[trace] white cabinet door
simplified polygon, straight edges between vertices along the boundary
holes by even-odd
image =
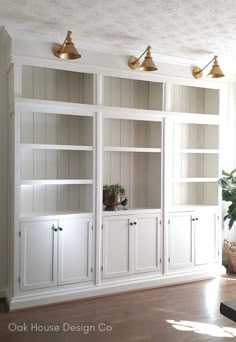
[[[103,223],[103,270],[102,274],[103,278],[107,278],[123,276],[129,275],[131,272],[132,263],[131,256],[131,228],[129,218],[128,216],[123,216],[121,217],[105,217]]]
[[[159,227],[160,218],[154,214],[149,216],[139,216],[134,220],[135,234],[135,244],[134,242],[135,250],[135,258],[134,256],[135,263],[134,272],[137,273],[147,272],[160,270],[160,225]],[[129,219],[132,221],[132,218]]]
[[[57,271],[56,267],[57,249],[57,231],[58,221],[49,221],[25,222],[21,223],[21,259],[20,276],[21,280],[20,285],[21,290],[27,290],[48,287],[57,285]]]
[[[193,265],[193,228],[192,213],[178,213],[170,215],[169,228],[169,268],[172,269],[182,268],[189,267]]]
[[[58,269],[58,284],[61,285],[74,283],[85,282],[91,280],[93,272],[92,267],[93,263],[92,260],[93,254],[92,223],[92,219],[83,219],[68,219],[59,221],[59,227],[58,234],[59,238]]]
[[[194,236],[194,252],[195,256],[194,260],[196,265],[201,265],[210,263],[217,260],[218,253],[217,232],[217,214],[214,212],[208,211],[206,212],[196,212],[194,215],[194,227],[195,231]]]

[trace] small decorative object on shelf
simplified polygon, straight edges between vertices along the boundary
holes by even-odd
[[[114,211],[119,209],[119,205],[126,206],[128,200],[125,195],[126,193],[125,189],[118,183],[116,184],[108,185],[104,185],[103,188],[103,203],[105,206],[105,210],[110,211]]]
[[[121,203],[121,204],[123,208],[123,209],[127,209],[127,207],[126,207],[128,203],[128,199],[126,196],[125,198]]]

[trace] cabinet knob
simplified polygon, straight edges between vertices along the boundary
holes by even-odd
[[[130,223],[131,227],[133,224],[131,221]]]
[[[194,219],[197,221],[198,221],[198,218]]]
[[[132,223],[135,225],[137,225],[137,222]]]
[[[62,231],[64,229],[60,227],[59,226],[59,231]]]
[[[195,218],[192,218],[192,221],[195,221]]]
[[[54,224],[52,227],[52,228],[55,232],[59,229],[55,228]]]

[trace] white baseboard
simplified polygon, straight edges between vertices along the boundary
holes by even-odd
[[[213,278],[219,274],[219,272],[205,271],[207,270],[182,274],[171,274],[153,279],[154,278],[145,279],[141,279],[129,281],[117,282],[102,284],[81,289],[65,290],[60,287],[59,291],[50,292],[50,290],[46,293],[34,295],[35,294],[27,294],[26,290],[23,295],[11,298],[11,299],[7,296],[7,300],[10,310],[11,311],[38,306],[73,301],[85,298],[101,296],[119,293],[134,290],[132,291],[174,285],[190,282],[198,281],[206,279]]]

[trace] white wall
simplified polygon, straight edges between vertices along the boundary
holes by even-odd
[[[0,298],[3,294],[3,290],[7,288],[7,280],[8,276],[7,272],[8,266],[7,252],[8,238],[8,220],[7,215],[8,207],[7,209],[8,197],[8,153],[8,127],[7,104],[7,83],[8,85],[6,70],[7,59],[6,59],[9,42],[9,38],[5,32],[1,32],[0,39],[1,46],[0,53]]]
[[[7,142],[7,126],[6,103],[5,99],[6,91],[5,85],[7,80],[5,75],[0,75],[0,293],[7,285],[7,201],[7,175],[8,171],[7,167],[8,165]]]
[[[227,100],[223,109],[224,112],[222,126],[223,126],[222,135],[222,151],[221,166],[225,171],[229,172],[236,168],[236,81],[229,81],[227,89]],[[228,229],[227,220],[224,224],[223,238],[226,238],[230,240],[236,240],[236,225],[230,230]],[[226,203],[222,203],[222,215],[224,216],[227,210]]]

